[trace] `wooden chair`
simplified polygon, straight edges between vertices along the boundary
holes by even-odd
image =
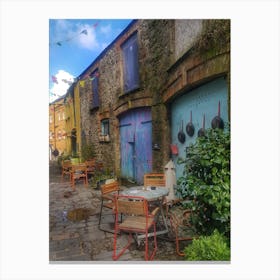
[[[145,187],[150,186],[155,186],[164,187],[166,186],[166,182],[165,175],[164,173],[146,173],[148,174],[144,174],[144,185]]]
[[[104,165],[103,162],[98,161],[98,162],[95,163],[95,170],[100,173],[101,171],[102,173],[104,169]]]
[[[62,161],[62,170],[61,181],[65,180],[64,179],[64,176],[67,175],[69,176],[69,180],[71,180],[71,172],[72,164],[70,160],[66,160],[68,161]]]
[[[87,174],[90,175],[94,175],[96,167],[96,163],[95,159],[89,159],[91,160],[87,160],[86,159],[85,164],[87,167]]]
[[[71,179],[72,187],[75,191],[75,184],[76,180],[84,179],[84,183],[87,187],[88,183],[87,170],[87,166],[83,163],[80,164],[72,165],[71,172]]]
[[[164,173],[148,173],[144,174],[144,187],[154,186],[159,187],[166,187],[166,178]],[[166,209],[166,214],[168,211],[169,205],[165,196],[163,203]]]
[[[160,208],[154,209],[153,213],[149,214],[148,209],[148,203],[146,199],[142,197],[134,196],[130,196],[116,195],[115,200],[115,224],[114,241],[113,260],[117,260],[129,247],[131,244],[132,234],[136,234],[140,233],[145,234],[145,260],[147,261],[153,259],[157,249],[156,229],[155,220],[155,216],[159,209]],[[128,243],[126,244],[124,248],[120,249],[120,251],[117,255],[117,242],[118,234],[124,231],[129,233]],[[153,251],[149,256],[149,248],[148,239],[149,231],[152,227],[153,231],[154,241]],[[123,221],[119,223],[118,214],[126,215]]]
[[[114,207],[114,196],[119,193],[120,189],[119,185],[117,181],[114,182],[102,185],[101,188],[101,204],[99,217],[99,221],[98,226],[99,224],[99,229],[104,231],[114,233],[114,230],[106,229],[101,227],[101,221],[102,217],[103,207],[111,209],[112,211],[110,214],[114,215],[113,209]]]

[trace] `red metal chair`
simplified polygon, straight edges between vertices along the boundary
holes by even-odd
[[[166,187],[166,177],[164,173],[147,173],[145,174],[144,175],[144,187],[146,188],[150,186],[162,187]],[[165,196],[163,203],[164,207],[165,205],[166,213],[168,213],[169,204]]]
[[[197,238],[195,230],[192,226],[190,222],[191,210],[182,209],[181,207],[176,207],[175,205],[169,212],[169,216],[171,228],[171,232],[175,235],[176,251],[179,256],[185,256],[185,253],[181,250],[182,244],[180,247],[180,242],[183,241],[191,241],[195,238]]]
[[[163,173],[146,173],[148,174],[144,174],[144,185],[145,187],[150,186],[166,187],[166,181],[165,174]]]
[[[71,174],[71,179],[72,187],[75,191],[75,184],[76,180],[84,179],[83,180],[85,185],[87,186],[88,184],[87,170],[87,166],[84,164],[75,164],[77,165],[72,165]]]
[[[87,167],[87,174],[90,175],[94,175],[96,171],[95,168],[96,170],[96,163],[95,159],[89,159],[91,160],[87,160],[86,159],[85,164]]]
[[[99,218],[98,226],[100,230],[113,233],[115,231],[102,227],[101,226],[101,222],[103,210],[104,207],[113,210],[114,206],[114,196],[119,193],[120,189],[119,185],[117,181],[114,182],[101,185],[101,204]],[[109,213],[113,215],[114,215],[114,212]]]
[[[140,233],[145,234],[145,261],[151,260],[154,258],[157,248],[155,217],[159,209],[160,208],[156,208],[150,215],[148,209],[148,203],[146,199],[142,197],[137,196],[133,196],[115,195],[115,222],[114,241],[113,260],[117,260],[129,247],[131,244],[132,234],[136,234]],[[128,242],[124,248],[117,254],[117,242],[118,234],[121,234],[123,232],[128,232],[129,234]],[[149,233],[150,229],[153,229],[154,245],[152,253],[149,256],[149,246],[148,241]],[[123,215],[123,221],[119,222],[119,214]]]
[[[71,180],[71,172],[72,164],[70,160],[64,160],[66,161],[62,161],[62,170],[61,181],[63,181],[65,175],[69,175],[69,179]]]

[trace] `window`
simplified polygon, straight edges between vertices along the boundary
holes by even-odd
[[[51,114],[49,117],[49,122],[52,123],[53,121],[53,116]]]
[[[101,122],[101,134],[102,136],[106,135],[109,135],[109,119],[103,119]]]
[[[99,78],[99,73],[97,68],[91,75],[92,83],[92,95],[93,93],[92,109],[100,107],[99,106],[99,94],[98,90]]]
[[[127,93],[139,87],[139,73],[138,52],[137,33],[134,33],[122,46],[123,59],[124,85],[124,92]]]

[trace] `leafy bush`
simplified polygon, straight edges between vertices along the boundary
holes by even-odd
[[[214,230],[213,234],[209,236],[202,236],[197,239],[194,239],[192,243],[184,249],[185,257],[186,260],[195,261],[203,261],[207,260],[212,261],[226,261],[230,260],[230,249],[227,243],[226,238],[222,235],[216,230]]]
[[[95,157],[95,151],[94,144],[92,143],[88,143],[90,144],[86,144],[82,145],[81,150],[81,154],[83,161],[85,161],[91,159]]]
[[[224,130],[218,129],[207,129],[205,137],[198,137],[195,143],[191,145],[187,148],[186,159],[181,159],[180,163],[185,164],[183,174],[178,180],[177,194],[183,198],[188,198],[191,202],[185,207],[192,209],[194,214],[191,219],[199,234],[210,235],[215,229],[230,238],[230,136],[229,129]]]
[[[59,156],[58,156],[57,160],[58,166],[62,167],[61,166],[63,161],[68,160],[72,159],[71,158],[71,156],[69,155],[64,155],[64,153],[63,153]]]

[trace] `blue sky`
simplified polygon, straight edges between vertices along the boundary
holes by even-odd
[[[69,85],[66,81],[72,82],[75,77],[79,76],[94,60],[127,26],[131,21],[132,19],[49,19],[49,76],[50,80],[49,85],[49,92],[50,102],[67,92]],[[53,82],[52,76],[56,77],[57,83]]]

